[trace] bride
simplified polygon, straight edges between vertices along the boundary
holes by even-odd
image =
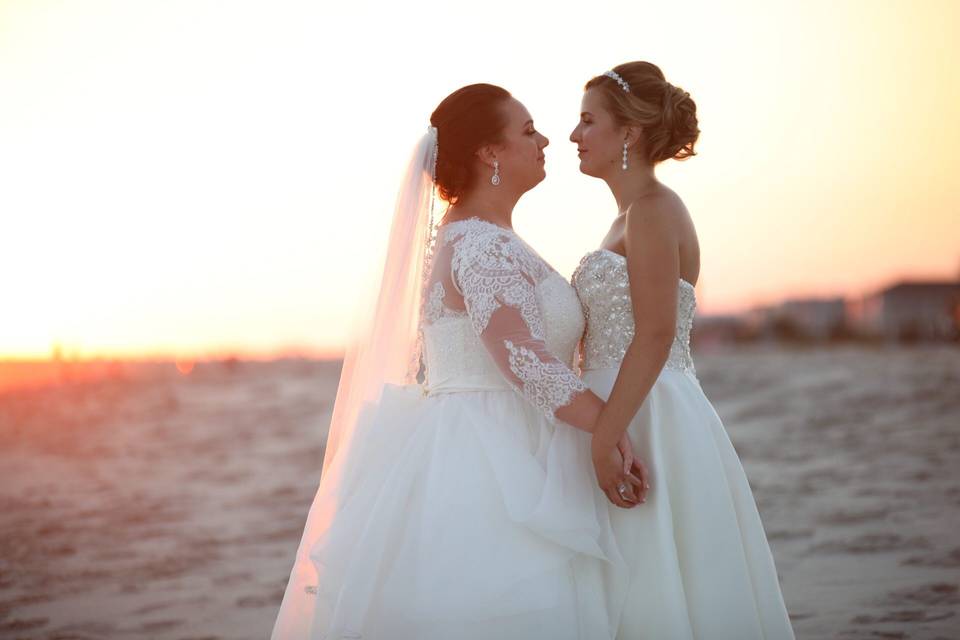
[[[631,62],[616,67],[586,83],[580,120],[569,139],[578,145],[581,173],[606,180],[620,210],[600,248],[585,255],[571,279],[587,316],[582,365],[586,384],[607,402],[592,434],[592,450],[597,479],[606,492],[621,481],[622,470],[616,460],[617,443],[627,434],[638,457],[648,465],[650,476],[647,504],[635,509],[610,509],[617,546],[626,560],[629,579],[616,639],[785,640],[794,637],[779,586],[777,572],[747,478],[722,423],[700,387],[688,346],[700,267],[698,239],[691,218],[679,197],[655,178],[654,166],[665,159],[690,157],[699,134],[694,103],[689,94],[667,82],[659,68],[647,62]],[[615,567],[605,567],[611,601],[620,602],[622,579]]]
[[[595,486],[588,436],[605,404],[570,369],[585,320],[572,286],[513,231],[511,213],[519,197],[544,179],[544,149],[549,141],[536,130],[526,108],[500,87],[482,84],[461,88],[440,102],[414,155],[399,196],[380,287],[371,301],[369,320],[345,358],[327,442],[320,485],[312,506],[272,635],[273,639],[584,639],[613,638],[618,610],[605,591],[604,568],[624,566],[613,537],[606,502]],[[632,453],[626,435],[607,451],[610,499],[622,507],[633,507],[644,493],[644,468],[630,464]],[[433,186],[451,206],[433,235]]]

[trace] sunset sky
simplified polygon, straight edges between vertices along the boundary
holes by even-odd
[[[957,277],[960,272],[960,2],[579,2],[342,2],[126,0],[0,1],[0,358],[47,357],[56,344],[68,356],[207,355],[227,353],[334,352],[341,348],[351,316],[351,292],[379,258],[404,162],[438,102],[457,87],[478,81],[501,84],[525,104],[547,137],[547,179],[521,200],[513,216],[516,230],[563,274],[569,277],[583,253],[597,247],[617,209],[604,183],[578,174],[576,147],[566,139],[576,124],[584,81],[623,61],[650,60],[696,100],[702,133],[695,159],[663,164],[657,174],[683,197],[697,224],[703,254],[698,299],[703,313],[725,313],[794,296],[861,295],[901,277]]]

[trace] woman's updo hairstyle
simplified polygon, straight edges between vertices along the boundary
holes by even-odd
[[[661,70],[655,65],[648,62],[638,61],[618,65],[612,69],[629,85],[629,93],[613,78],[603,75],[595,77],[586,83],[585,90],[596,88],[602,91],[609,109],[619,126],[641,126],[648,162],[653,164],[670,159],[683,160],[695,155],[694,145],[699,135],[696,106],[689,93],[667,82]]]
[[[481,83],[469,85],[456,90],[442,101],[433,112],[430,119],[431,125],[437,128],[438,152],[435,177],[440,197],[452,205],[473,187],[476,178],[473,174],[473,162],[476,151],[485,145],[501,143],[507,120],[503,105],[512,95],[504,89],[494,85]]]

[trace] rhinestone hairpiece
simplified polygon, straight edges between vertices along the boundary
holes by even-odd
[[[630,86],[619,74],[612,70],[605,71],[603,75],[611,78],[615,80],[625,92],[630,93]]]

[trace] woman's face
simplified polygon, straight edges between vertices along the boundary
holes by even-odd
[[[510,98],[503,106],[507,117],[507,122],[503,132],[503,142],[495,147],[495,157],[498,162],[502,185],[523,192],[531,189],[545,178],[545,163],[544,148],[549,144],[549,140],[534,128],[532,118],[526,108],[514,98]],[[492,168],[481,179],[489,180],[492,175]]]
[[[602,177],[620,169],[622,162],[623,146],[625,139],[625,129],[615,123],[612,116],[605,106],[602,93],[595,88],[586,91],[582,99],[580,121],[571,134],[569,140],[577,144],[581,172],[592,177]]]

